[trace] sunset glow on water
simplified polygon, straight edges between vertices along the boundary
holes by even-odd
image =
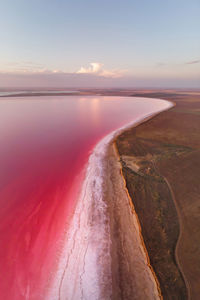
[[[9,300],[17,300],[26,299],[37,300],[44,299],[47,291],[50,287],[55,275],[63,245],[64,236],[69,227],[71,218],[75,209],[89,156],[97,142],[110,132],[130,122],[143,117],[162,108],[162,101],[142,98],[102,97],[89,96],[89,97],[74,96],[56,97],[46,97],[8,98],[0,101],[0,187],[0,272],[1,276],[0,285],[0,299]]]

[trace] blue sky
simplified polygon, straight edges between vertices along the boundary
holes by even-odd
[[[200,0],[169,0],[165,1],[157,0],[100,0],[56,0],[28,0],[0,0],[0,66],[1,80],[3,75],[13,75],[18,76],[25,75],[38,74],[38,78],[47,73],[55,76],[55,73],[73,74],[79,71],[79,78],[88,72],[94,81],[100,76],[119,81],[120,76],[125,84],[126,77],[130,86],[132,77],[140,81],[144,80],[144,85],[153,81],[176,80],[178,86],[182,80],[184,85],[188,82],[188,86],[195,82],[196,86],[200,80]],[[89,63],[97,63],[95,68]],[[2,82],[6,85],[7,79]]]

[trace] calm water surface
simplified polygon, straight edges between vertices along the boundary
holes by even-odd
[[[94,145],[105,135],[131,121],[162,108],[163,102],[158,100],[135,98],[109,97],[84,97],[78,96],[58,97],[49,97],[6,98],[0,100],[0,246],[0,299],[9,300],[16,300],[31,299],[37,300],[44,299],[45,294],[50,285],[58,263],[63,236],[67,228],[76,203],[84,174],[84,169]]]

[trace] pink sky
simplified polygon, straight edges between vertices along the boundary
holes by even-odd
[[[7,88],[41,87],[54,88],[91,88],[97,87],[113,88],[111,87],[119,88],[123,88],[130,87],[128,88],[147,87],[157,87],[192,88],[200,88],[200,77],[196,76],[168,76],[160,76],[156,75],[152,76],[135,76],[127,74],[120,76],[101,76],[97,74],[93,73],[78,73],[46,72],[41,73],[37,72],[35,73],[0,73],[0,89]]]

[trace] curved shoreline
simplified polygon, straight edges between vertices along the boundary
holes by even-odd
[[[153,117],[163,111],[167,110],[173,106],[171,102],[164,100],[162,101],[168,103],[167,107],[160,109],[154,113],[150,113],[141,118],[135,120],[105,136],[95,147],[89,158],[85,179],[83,183],[82,190],[67,237],[67,244],[64,251],[68,263],[63,264],[63,259],[60,265],[60,279],[56,280],[59,291],[59,298],[54,284],[54,296],[51,292],[51,299],[57,299],[61,300],[68,299],[125,299],[122,293],[120,297],[114,290],[119,291],[114,278],[116,271],[113,270],[113,248],[114,243],[111,221],[115,214],[113,210],[109,212],[109,206],[112,210],[110,198],[105,196],[108,183],[105,180],[109,174],[106,164],[108,163],[107,155],[116,137],[125,130],[131,127],[135,127]],[[122,208],[125,207],[128,215],[137,228],[135,232],[132,227],[128,226],[131,235],[136,236],[138,251],[140,251],[139,258],[141,265],[145,266],[143,272],[139,278],[134,265],[132,271],[136,284],[131,292],[130,296],[126,296],[126,299],[145,299],[147,295],[152,299],[158,299],[161,297],[158,283],[155,275],[150,267],[148,256],[141,239],[141,233],[138,219],[133,220],[133,215],[131,211],[130,200],[124,187],[124,180],[120,173],[121,183],[121,190],[123,197],[127,197],[129,203],[126,207],[123,202]],[[122,167],[117,163],[115,155],[115,162],[116,170]],[[138,291],[134,290],[135,298],[132,293],[135,287]],[[129,261],[127,261],[128,269],[132,267],[129,266]],[[143,286],[139,287],[138,285],[140,281]],[[126,228],[122,228],[124,233]],[[94,233],[98,230],[98,234]]]
[[[121,133],[125,130],[129,128],[129,126],[128,126],[121,132],[119,132],[111,142],[109,146],[110,150],[107,150],[113,152],[114,159],[116,160],[116,165],[119,171],[120,171],[120,175],[123,182],[123,188],[126,195],[124,198],[128,198],[129,203],[129,207],[132,215],[132,218],[135,218],[137,225],[137,233],[139,236],[142,247],[143,253],[145,257],[146,262],[146,266],[150,271],[152,275],[154,282],[156,286],[156,292],[154,289],[154,293],[149,294],[149,291],[146,295],[145,293],[133,296],[133,294],[129,295],[125,292],[124,296],[123,293],[119,298],[116,294],[112,299],[146,299],[147,296],[149,300],[150,299],[163,299],[161,292],[160,285],[156,275],[150,263],[150,261],[148,253],[143,239],[141,227],[140,222],[135,210],[133,202],[130,196],[126,186],[126,182],[122,172],[122,167],[120,162],[120,158],[116,145],[116,140],[118,136]],[[160,111],[144,118],[138,122],[134,123],[131,127],[132,128],[137,126],[145,122],[154,117],[160,113]],[[145,289],[145,285],[142,281],[140,286],[141,290]],[[174,104],[173,102],[169,108],[163,110],[161,111],[167,110],[173,106],[175,105]],[[132,225],[131,228],[134,232],[134,228]],[[127,228],[123,228],[123,230],[127,231]],[[145,271],[145,269],[142,271],[147,272],[147,268]],[[125,201],[123,204],[125,205]],[[112,172],[112,170],[109,171]],[[131,225],[133,224],[128,224]]]

